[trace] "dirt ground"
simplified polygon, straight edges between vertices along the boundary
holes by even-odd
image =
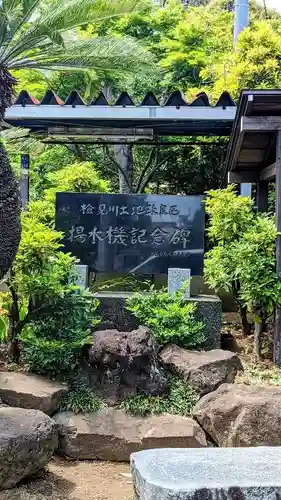
[[[133,500],[133,491],[131,479],[127,476],[130,473],[129,464],[124,464],[105,462],[91,462],[87,461],[79,462],[68,462],[58,458],[54,458],[49,465],[47,471],[38,478],[26,484],[13,489],[0,492],[0,500]]]

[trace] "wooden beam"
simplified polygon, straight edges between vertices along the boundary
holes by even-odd
[[[268,182],[266,181],[262,181],[264,182],[259,182],[257,185],[257,208],[258,212],[267,212],[268,210]]]
[[[259,134],[258,143],[259,144],[255,144],[256,142],[257,136],[255,132],[251,133],[247,133],[244,138],[243,145],[243,149],[249,149],[253,150],[258,149],[263,149],[263,150],[267,147],[270,142],[271,138],[271,134],[269,133],[265,133]]]
[[[246,115],[250,115],[252,111],[253,107],[254,100],[254,96],[251,94],[247,96],[247,101],[244,114]]]
[[[241,129],[240,127],[241,132],[272,132],[281,130],[281,117],[275,116],[267,116],[269,117],[261,116],[256,116],[252,117],[244,116],[241,119]]]
[[[273,164],[264,168],[264,169],[260,171],[260,180],[263,181],[268,181],[274,179],[276,175],[276,163]]]
[[[252,163],[261,163],[263,162],[264,154],[264,149],[245,149],[243,143],[243,149],[241,149],[239,157],[239,163],[246,163],[250,165]]]
[[[153,129],[133,128],[123,128],[101,127],[49,127],[48,130],[48,135],[51,136],[55,135],[56,136],[110,136],[125,137],[130,136],[153,137],[154,132]]]
[[[253,169],[251,170],[228,172],[228,183],[240,184],[243,183],[254,183],[259,182],[260,179],[259,172]]]
[[[279,280],[281,280],[281,131],[278,131],[277,135],[276,154],[276,192],[275,196],[276,202],[276,226],[277,230],[276,251],[276,269]],[[274,336],[274,360],[277,365],[281,367],[281,307],[276,307],[275,335]]]
[[[236,143],[235,148],[232,154],[231,153],[232,158],[230,166],[230,170],[231,168],[232,170],[233,166],[236,166],[240,152],[242,145],[245,133],[243,130],[242,132],[240,127],[239,135],[238,135]]]

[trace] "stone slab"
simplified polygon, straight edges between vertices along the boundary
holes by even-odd
[[[168,268],[168,292],[173,295],[184,287],[184,296],[187,300],[190,296],[190,287],[191,271],[190,269],[174,268]]]
[[[142,451],[131,455],[131,466],[136,500],[279,500],[281,496],[281,447],[258,447],[256,448],[213,448],[191,449],[159,449]]]
[[[53,415],[59,407],[62,398],[68,391],[67,385],[30,373],[18,372],[0,372],[0,399],[6,404],[12,407],[17,407],[27,409],[40,410],[48,415]]]
[[[59,445],[58,452],[62,455],[73,459],[115,461],[129,461],[131,454],[145,449],[170,448],[188,448],[192,449],[207,446],[206,436],[199,424],[189,417],[167,414],[144,417],[131,415],[122,410],[110,407],[102,409],[95,413],[83,413],[75,414],[71,412],[59,412],[53,418],[58,427],[59,437]]]
[[[104,291],[93,294],[99,300],[100,304],[98,312],[102,320],[98,328],[99,330],[114,329],[121,331],[132,331],[140,326],[137,320],[130,311],[126,310],[126,299],[132,295],[132,292]],[[222,305],[221,301],[217,296],[209,295],[197,295],[187,300],[197,305],[195,315],[196,319],[204,321],[206,339],[203,346],[206,350],[220,348],[220,336],[222,312]],[[141,292],[145,294],[150,292]]]
[[[89,283],[89,278],[88,280],[89,273],[89,269],[87,265],[82,265],[80,264],[75,266],[77,275],[76,284],[78,286],[83,290],[84,290],[88,287]]]

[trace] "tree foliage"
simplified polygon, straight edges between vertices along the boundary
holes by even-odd
[[[74,266],[76,261],[74,257],[61,251],[61,245],[62,233],[54,231],[55,199],[56,191],[72,191],[76,192],[91,191],[101,192],[111,190],[108,182],[99,178],[92,163],[79,163],[67,164],[60,169],[47,174],[47,187],[39,199],[30,202],[28,208],[22,215],[22,238],[16,258],[13,264],[9,281],[10,299],[10,328],[11,354],[15,359],[19,359],[19,338],[24,347],[23,358],[32,369],[39,373],[49,373],[53,375],[59,371],[59,365],[62,371],[67,372],[76,366],[82,346],[89,337],[90,320],[88,314],[89,327],[85,327],[83,315],[87,313],[89,304],[89,297],[81,293],[74,284],[75,277]],[[71,319],[67,320],[69,337],[65,338],[62,317],[66,317],[72,313]],[[69,162],[69,157],[64,160]],[[77,325],[72,323],[77,320]]]
[[[65,191],[74,192],[110,192],[111,188],[109,182],[100,178],[96,171],[95,166],[90,162],[74,162],[73,164],[64,166],[54,172],[50,172],[46,178],[47,188],[43,190],[40,199],[35,200],[30,202],[28,209],[29,216],[37,221],[53,225],[55,216],[55,207],[56,193]]]
[[[143,0],[85,0],[53,0],[52,2],[44,0],[6,0],[0,3],[0,84],[1,90],[0,119],[2,123],[7,108],[11,105],[17,82],[16,77],[23,78],[27,76],[24,70],[32,71],[28,76],[32,90],[37,90],[38,81],[33,70],[58,70],[69,71],[94,70],[101,74],[116,69],[120,74],[151,67],[152,59],[149,53],[134,39],[109,36],[87,38],[79,35],[78,28],[83,27],[88,23],[117,18],[129,12],[141,10],[143,6]],[[19,204],[17,187],[14,180],[7,156],[1,145],[0,154],[0,183],[6,186],[1,191],[0,203],[1,207],[0,227],[2,240],[0,248],[0,278],[8,271],[15,256],[20,237]],[[41,75],[39,91],[43,91],[45,82]],[[21,74],[17,75],[18,70]]]
[[[216,290],[222,289],[232,291],[239,305],[254,314],[256,339],[255,348],[258,357],[260,353],[260,340],[261,326],[273,314],[275,306],[281,304],[281,284],[276,273],[276,263],[275,256],[277,232],[274,219],[268,216],[256,214],[253,209],[253,202],[248,198],[236,195],[234,185],[223,190],[211,191],[208,195],[206,202],[206,211],[210,218],[208,233],[215,246],[205,255],[205,278],[209,285]]]
[[[181,89],[189,100],[195,97],[200,91],[205,91],[214,104],[222,91],[227,90],[237,99],[242,88],[280,87],[280,47],[281,17],[269,9],[266,16],[263,8],[257,5],[255,1],[250,2],[250,28],[245,30],[240,36],[237,45],[233,47],[233,24],[234,6],[232,0],[211,0],[207,2],[189,2],[185,8],[180,0],[169,0],[160,7],[149,0],[143,0],[140,10],[117,17],[99,18],[92,20],[78,32],[82,40],[94,39],[102,37],[117,38],[128,37],[138,42],[153,54],[159,71],[133,71],[129,74],[104,67],[101,73],[98,68],[91,72],[75,74],[66,72],[47,74],[51,87],[65,98],[71,89],[77,88],[85,98],[97,93],[103,87],[112,103],[121,91],[126,89],[137,103],[141,101],[146,91],[154,91],[158,98],[163,101],[172,89]],[[158,155],[160,164],[165,155],[170,159],[160,168],[156,169],[147,186],[148,191],[159,192],[195,193],[222,187],[221,182],[223,166],[227,143],[223,139],[213,143],[200,145],[160,147]],[[118,191],[118,171],[102,147],[80,146],[73,153],[76,161],[94,161],[101,176],[111,181],[114,190]],[[150,148],[135,146],[133,150],[135,189],[137,181],[143,167],[149,158]],[[31,75],[30,89],[34,83]]]

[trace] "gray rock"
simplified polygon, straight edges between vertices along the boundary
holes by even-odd
[[[204,349],[208,350],[220,348],[221,342],[221,330],[222,308],[222,302],[217,296],[205,295],[202,294],[195,297],[190,297],[189,302],[193,303],[196,307],[195,314],[194,316],[196,320],[203,321],[204,325],[205,340],[202,346]]]
[[[198,402],[193,411],[193,414],[207,434],[221,447],[277,446],[281,446],[281,387],[261,387],[232,384],[224,384],[215,391],[205,396]]]
[[[47,464],[57,447],[58,443],[57,429],[54,421],[41,411],[12,408],[0,408],[0,490],[11,488],[24,479],[36,473]]]
[[[164,448],[195,448],[207,446],[206,436],[199,425],[191,418],[178,415],[163,414],[165,415],[161,415],[148,417],[144,422],[141,428],[141,449]]]
[[[194,449],[187,450],[181,449],[163,449],[142,451],[131,456],[131,466],[136,500],[275,500],[280,498],[281,492],[281,448],[250,448],[246,449],[216,448]]]
[[[101,393],[110,404],[123,400],[125,396],[139,393],[155,395],[161,394],[165,390],[167,385],[167,381],[161,368],[157,356],[157,350],[154,341],[146,328],[141,327],[131,332],[120,332],[116,330],[108,330],[95,332],[92,345],[89,351],[89,364],[93,367],[89,373],[90,384],[96,391]]]
[[[174,373],[182,377],[189,382],[192,387],[202,395],[206,394],[215,390],[223,383],[230,383],[234,382],[237,372],[244,369],[238,356],[231,352],[218,349],[209,351],[190,351],[179,347],[175,345],[169,345],[161,351],[160,358],[165,367]]]
[[[59,429],[59,453],[65,456],[77,459],[95,459],[115,461],[129,461],[130,454],[143,449],[165,447],[187,447],[191,448],[207,446],[205,434],[197,423],[190,418],[173,415],[162,415],[143,418],[128,415],[124,411],[108,408],[92,414],[74,414],[70,412],[58,413],[54,417]]]
[[[68,389],[66,385],[58,383],[36,375],[19,372],[0,372],[0,397],[2,401],[10,406],[28,409],[40,410],[49,415],[54,414],[58,409],[62,396],[66,393]]]

